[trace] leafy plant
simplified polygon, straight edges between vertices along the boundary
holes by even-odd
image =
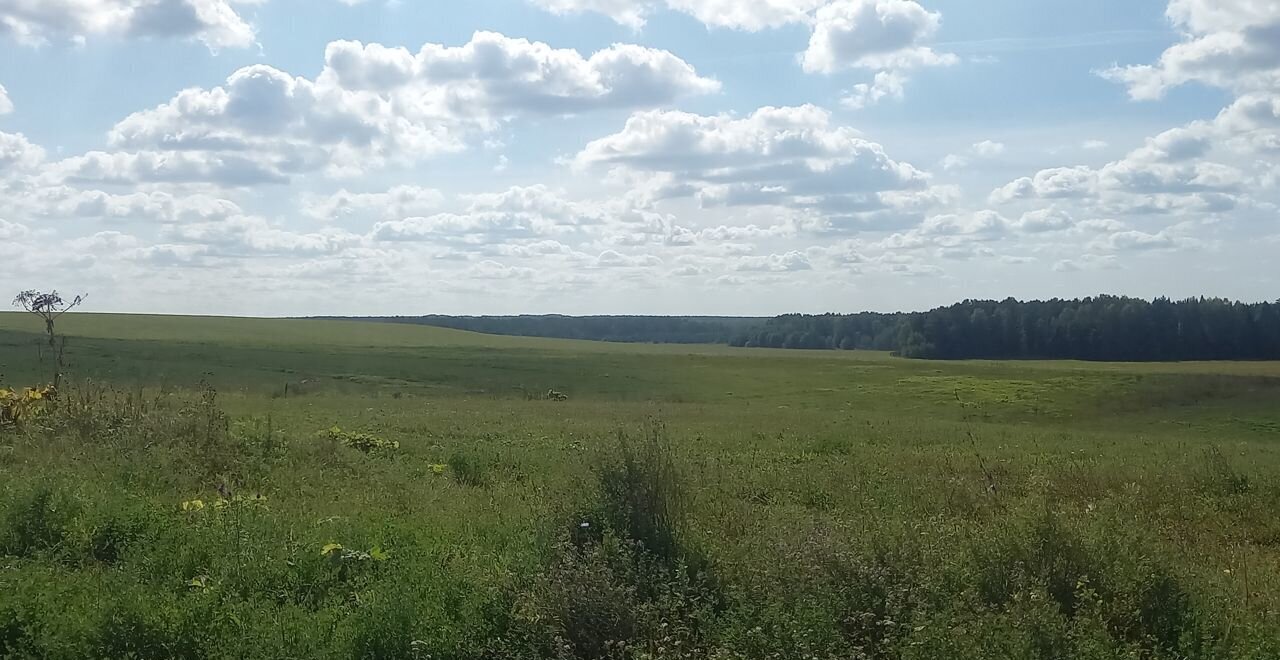
[[[360,451],[367,454],[392,452],[399,449],[400,445],[398,441],[384,439],[368,433],[358,432],[347,432],[336,425],[321,433],[344,446]]]
[[[52,385],[43,387],[25,388],[20,391],[12,389],[0,388],[0,427],[9,426],[15,427],[28,423],[46,413],[48,403],[56,391]]]

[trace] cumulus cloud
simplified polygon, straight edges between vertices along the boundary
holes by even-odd
[[[0,178],[10,175],[21,173],[39,166],[44,159],[45,153],[42,148],[29,142],[26,137],[22,134],[0,132]]]
[[[1006,233],[1010,225],[1009,221],[997,212],[989,210],[977,211],[979,212],[960,214],[942,214],[929,217],[918,230],[922,235],[949,236],[963,236],[996,238]]]
[[[3,115],[12,113],[14,109],[14,105],[8,95],[6,88],[2,85],[0,85],[0,115]]]
[[[29,229],[24,225],[0,219],[0,241],[14,241],[26,237],[29,233]]]
[[[334,230],[312,233],[297,233],[273,226],[265,219],[257,216],[237,215],[219,221],[170,225],[166,233],[171,239],[200,247],[200,255],[231,256],[265,255],[310,256],[332,254],[360,243],[362,237],[339,230]]]
[[[635,108],[661,105],[681,96],[716,91],[719,83],[699,76],[691,66],[666,51],[618,44],[585,58],[576,51],[480,31],[463,47],[427,44],[415,55],[405,49],[336,41],[326,48],[326,67],[315,80],[295,76],[266,65],[253,65],[234,72],[221,87],[187,89],[165,104],[131,115],[113,126],[108,140],[117,153],[92,153],[66,163],[68,177],[128,181],[207,181],[224,185],[249,185],[287,181],[297,174],[322,169],[336,175],[356,174],[389,161],[407,162],[437,154],[461,150],[472,133],[491,131],[506,120],[520,116],[572,114],[607,108]]]
[[[753,31],[776,27],[791,23],[803,23],[808,21],[810,12],[823,4],[827,0],[754,0],[748,3],[737,0],[531,0],[535,5],[557,14],[592,12],[602,14],[623,25],[636,29],[643,27],[648,16],[661,8],[690,15],[708,26]]]
[[[942,159],[941,164],[945,170],[957,169],[968,166],[975,158],[982,159],[991,159],[1003,154],[1006,146],[1002,143],[990,140],[984,140],[972,145],[965,154],[949,154]]]
[[[78,185],[95,184],[136,185],[142,183],[194,183],[205,182],[229,187],[287,183],[295,172],[289,161],[270,154],[194,151],[164,151],[114,152],[92,151],[85,154],[68,158],[49,165],[45,174],[55,180],[71,182]]]
[[[1249,93],[1235,100],[1212,120],[1191,122],[1146,139],[1142,146],[1099,168],[1080,166],[1050,168],[1014,180],[992,191],[990,201],[998,205],[1019,200],[1073,200],[1118,211],[1139,212],[1166,212],[1187,209],[1206,211],[1227,210],[1238,204],[1255,185],[1259,171],[1272,153],[1280,152],[1280,96],[1264,93]]]
[[[1004,153],[1005,149],[1005,145],[1000,142],[989,140],[984,140],[972,145],[971,151],[974,155],[985,158],[990,158],[998,156]]]
[[[770,206],[812,211],[826,218],[889,211],[916,212],[912,207],[919,199],[910,194],[928,193],[928,176],[911,165],[890,158],[881,145],[867,140],[852,128],[831,125],[829,112],[809,105],[796,107],[764,107],[743,118],[730,115],[707,116],[675,111],[652,111],[633,114],[620,132],[592,141],[574,158],[575,166],[647,178],[657,197],[696,196],[703,206]]]
[[[661,265],[663,261],[658,257],[646,254],[634,255],[626,255],[613,250],[604,250],[592,261],[591,266],[597,268],[643,268]]]
[[[445,241],[454,240],[474,243],[536,237],[543,233],[543,226],[538,218],[520,214],[491,212],[470,214],[442,213],[429,216],[386,221],[375,224],[371,233],[372,238],[379,241]]]
[[[97,190],[84,190],[63,186],[39,189],[20,201],[34,215],[56,219],[79,218],[95,218],[111,220],[132,220],[167,223],[182,222],[205,222],[225,219],[243,213],[241,207],[232,201],[202,194],[187,194],[177,195],[163,191],[140,191],[118,194]]]
[[[1182,248],[1196,247],[1200,245],[1199,241],[1186,237],[1176,235],[1169,230],[1162,231],[1154,234],[1135,230],[1117,232],[1099,237],[1089,244],[1090,249],[1095,252],[1133,252],[1159,250],[1172,250]]]
[[[813,29],[808,46],[799,59],[805,72],[830,74],[847,69],[879,70],[870,83],[857,83],[841,102],[848,108],[859,109],[887,99],[902,100],[907,79],[902,72],[916,67],[948,66],[959,62],[955,55],[936,52],[924,44],[938,31],[942,14],[925,10],[916,0],[836,0],[819,8],[814,14]]]
[[[1169,20],[1184,36],[1183,40],[1166,50],[1155,64],[1114,67],[1103,72],[1104,77],[1124,83],[1135,100],[1159,99],[1170,88],[1191,82],[1198,82],[1243,93],[1252,91],[1275,90],[1280,83],[1280,4],[1272,0],[1170,0],[1166,13]]]
[[[1064,210],[1052,206],[1047,208],[1038,209],[1024,213],[1015,224],[1017,228],[1026,232],[1037,233],[1069,229],[1076,225],[1071,215]]]
[[[820,8],[815,15],[815,26],[807,49],[802,56],[802,64],[805,71],[827,73],[849,68],[878,69],[896,69],[955,64],[958,60],[954,55],[937,53],[922,44],[936,33],[941,23],[941,13],[928,11],[913,0],[837,0]]]
[[[863,83],[855,84],[850,93],[841,99],[842,105],[851,109],[859,109],[876,104],[885,99],[902,100],[905,94],[904,85],[907,79],[899,73],[892,71],[881,71],[876,74],[872,83]]]
[[[365,193],[353,193],[343,189],[326,196],[309,195],[304,197],[302,210],[307,215],[317,219],[333,222],[366,215],[374,215],[378,217],[397,218],[426,214],[441,207],[445,198],[439,190],[410,185],[394,186],[385,192]]]
[[[798,251],[791,251],[784,254],[772,254],[764,256],[745,256],[738,259],[734,270],[748,272],[793,272],[813,269],[809,259],[805,254]]]
[[[253,28],[236,12],[236,4],[253,4],[253,0],[0,0],[0,37],[7,36],[29,45],[39,45],[54,39],[67,39],[79,42],[91,37],[156,38],[177,38],[198,40],[212,49],[250,47],[255,41]]]
[[[369,235],[373,240],[387,242],[468,245],[506,255],[517,249],[523,256],[559,253],[561,244],[552,238],[558,236],[575,236],[579,241],[596,240],[622,245],[642,245],[652,243],[678,245],[696,238],[686,229],[678,227],[669,216],[637,206],[634,199],[623,198],[601,201],[571,199],[564,191],[552,189],[544,185],[513,186],[501,192],[461,195],[457,199],[463,208],[420,216],[399,217],[375,223]]]
[[[699,76],[692,66],[667,51],[628,44],[616,44],[585,58],[573,49],[555,49],[544,43],[512,38],[493,32],[476,32],[469,43],[459,47],[427,43],[415,56],[406,49],[346,41],[332,42],[326,50],[326,70],[321,78],[330,77],[340,88],[384,93],[407,92],[415,98],[428,91],[445,113],[460,117],[479,112],[483,116],[505,117],[520,114],[572,114],[602,108],[624,108],[663,105],[683,95],[718,92],[719,82]]]

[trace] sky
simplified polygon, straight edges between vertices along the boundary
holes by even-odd
[[[1280,0],[470,0],[0,0],[0,277],[12,288],[88,293],[85,310],[269,316],[564,313],[729,315],[916,310],[972,298],[1048,298],[1111,294],[1275,300],[1280,286]]]

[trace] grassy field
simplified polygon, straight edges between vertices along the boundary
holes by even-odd
[[[0,657],[427,658],[1280,658],[1280,363],[929,362],[858,352],[794,352],[720,347],[612,344],[480,335],[419,326],[349,322],[75,314],[66,316],[70,384],[42,419],[0,430]],[[46,382],[52,370],[33,317],[0,313],[0,387]]]

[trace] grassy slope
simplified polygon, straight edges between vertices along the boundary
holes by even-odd
[[[1274,363],[1134,365],[1060,362],[934,362],[898,360],[874,353],[758,351],[709,346],[647,346],[488,336],[435,328],[351,322],[79,315],[65,317],[74,374],[129,387],[188,387],[205,378],[220,388],[220,400],[242,428],[259,428],[267,420],[291,442],[285,455],[270,461],[211,467],[200,457],[155,437],[144,452],[64,439],[0,442],[0,512],[39,484],[55,484],[93,510],[137,510],[165,530],[146,547],[131,547],[112,571],[26,558],[0,580],[65,592],[69,611],[92,611],[93,589],[116,589],[186,605],[186,580],[208,574],[225,606],[264,619],[280,616],[300,626],[293,653],[304,656],[355,642],[344,605],[309,613],[257,602],[255,578],[272,585],[325,542],[392,548],[396,571],[362,593],[372,599],[398,584],[439,584],[443,579],[467,595],[535,558],[540,531],[582,495],[592,462],[614,433],[662,423],[675,444],[691,490],[691,534],[735,584],[755,585],[818,542],[850,548],[907,542],[938,566],[966,565],[966,549],[1017,532],[1024,517],[1052,508],[1079,537],[1105,545],[1134,537],[1147,555],[1169,562],[1198,602],[1217,603],[1253,626],[1275,621],[1280,605],[1279,524],[1270,513],[1280,502],[1280,365]],[[204,497],[223,479],[270,495],[273,510],[247,534],[254,542],[226,557],[189,557],[215,530],[185,527],[173,508],[184,499]],[[0,313],[0,371],[8,382],[34,382],[48,369],[35,360],[32,318]],[[317,444],[313,433],[335,424],[400,441],[403,449],[392,459],[370,460],[352,451]],[[479,456],[490,466],[487,484],[477,488],[435,475],[429,467],[460,454]],[[420,608],[459,606],[449,585],[409,597]],[[281,649],[269,628],[249,627],[243,648]],[[569,393],[567,403],[525,399],[550,387]],[[1235,475],[1253,484],[1245,496],[1221,490]],[[429,617],[413,624],[419,638],[443,626]],[[337,640],[316,634],[335,616],[341,621]]]

